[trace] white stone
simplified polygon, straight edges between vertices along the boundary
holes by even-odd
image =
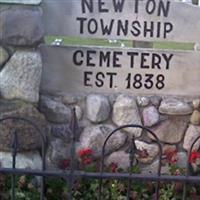
[[[193,142],[194,142],[196,138],[200,136],[200,126],[190,125],[187,130],[184,138],[183,147],[185,150],[189,151]],[[193,148],[193,150],[198,150],[198,149],[200,146],[200,138],[195,144]]]
[[[20,99],[31,102],[35,103],[38,102],[39,98],[39,90],[41,78],[42,70],[42,64],[41,57],[39,52],[29,51],[17,51],[6,64],[0,73],[0,92],[3,98],[8,99]]]
[[[137,98],[137,102],[138,106],[147,106],[149,104],[150,100],[148,97],[142,97],[138,96]]]
[[[159,108],[159,112],[163,114],[174,115],[184,115],[191,114],[193,110],[191,106],[189,104],[174,98],[168,98],[170,99],[166,99],[162,101],[160,106]]]
[[[0,0],[0,3],[12,3],[15,4],[13,3],[22,4],[37,5],[41,3],[42,0]]]
[[[94,156],[97,157],[101,156],[103,145],[105,141],[108,136],[116,127],[115,127],[111,125],[95,125],[97,126],[86,127],[83,131],[80,136],[80,144],[78,148],[77,146],[77,150],[84,148],[91,148],[94,152]],[[106,146],[106,150],[105,153],[107,154],[112,152],[118,149],[125,143],[127,136],[119,131],[115,132],[108,141]]]
[[[159,150],[158,145],[154,144],[149,144],[145,142],[137,140],[135,142],[137,150],[142,151],[140,152],[144,151],[148,154],[145,156],[141,156],[139,155],[137,156],[139,161],[142,163],[151,163],[155,158],[158,154]]]
[[[198,109],[200,105],[200,99],[195,99],[192,101],[193,107],[194,109]]]
[[[194,110],[190,118],[190,120],[191,124],[195,125],[199,125],[200,123],[200,112],[198,110]]]
[[[83,112],[80,106],[76,105],[75,107],[75,111],[77,119],[80,120],[82,118],[83,114]]]
[[[23,169],[38,169],[38,170],[42,169],[42,159],[39,153],[40,152],[27,152],[25,153],[18,153],[16,159],[16,168]],[[8,152],[0,152],[0,166],[4,168],[12,168],[12,153]]]
[[[143,118],[144,126],[150,127],[158,123],[159,121],[160,116],[159,115],[158,110],[153,106],[149,106],[151,107],[144,108],[143,113]]]
[[[110,105],[108,100],[105,96],[97,94],[92,94],[88,96],[86,101],[87,117],[89,120],[95,123],[103,122],[109,118],[110,110]]]
[[[126,95],[122,95],[118,96],[115,103],[113,107],[113,112],[112,119],[115,124],[119,126],[126,125],[134,124],[141,125],[141,120],[139,114],[138,108],[134,98]],[[143,131],[139,128],[126,128],[125,131],[136,137],[140,137],[142,132]]]

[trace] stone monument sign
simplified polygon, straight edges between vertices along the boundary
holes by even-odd
[[[44,75],[42,85],[42,90],[46,91],[73,92],[92,92],[115,93],[149,94],[194,96],[200,92],[199,83],[200,85],[200,52],[186,51],[155,50],[123,48],[83,47],[73,46],[58,47],[45,45],[40,47],[43,55],[44,65]],[[62,1],[44,0],[43,6],[44,10],[44,21],[46,25],[46,34],[64,36],[62,35],[96,38],[108,38],[125,39],[149,41],[195,42],[200,40],[200,21],[195,19],[200,19],[200,7],[176,1],[166,0],[115,0],[111,1],[101,0],[90,0]]]

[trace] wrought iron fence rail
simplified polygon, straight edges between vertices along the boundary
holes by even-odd
[[[103,172],[105,173],[95,172],[87,172],[76,170],[75,170],[73,174],[74,179],[75,178],[80,178],[101,179],[109,179],[126,180],[152,182],[162,181],[169,182],[175,182],[200,183],[200,176],[192,176],[176,175],[178,176],[172,175],[161,175],[161,176],[154,174],[139,174],[119,173],[109,173]],[[52,177],[69,178],[70,174],[70,170],[68,170],[61,172],[52,171],[46,170],[48,171],[32,170],[20,169],[4,168],[0,168],[0,173],[4,174],[21,175],[31,175],[45,177]]]

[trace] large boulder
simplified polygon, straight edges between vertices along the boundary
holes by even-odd
[[[134,124],[141,125],[141,120],[139,114],[138,108],[136,102],[134,98],[126,95],[122,95],[118,96],[115,103],[114,102],[113,111],[112,119],[115,124],[119,126]],[[139,128],[126,128],[125,131],[136,137],[140,137],[142,132],[143,131]]]
[[[103,145],[108,135],[116,128],[111,125],[95,125],[97,126],[86,127],[83,131],[80,137],[80,144],[77,148],[77,150],[83,149],[86,148],[91,148],[94,152],[94,156],[97,157],[101,156]],[[119,131],[117,132],[115,132],[108,141],[106,146],[105,153],[108,154],[120,148],[125,143],[127,136],[126,138],[126,134],[122,133]]]
[[[200,137],[200,126],[190,125],[187,130],[185,134],[183,145],[183,147],[185,150],[189,151],[192,145],[197,138]],[[198,139],[194,145],[192,150],[194,150],[194,151],[199,149],[200,145],[200,139]]]
[[[69,123],[71,119],[72,113],[70,109],[61,102],[50,98],[45,96],[42,96],[40,100],[40,111],[46,116],[47,120],[53,123]]]
[[[9,9],[5,9],[1,10],[0,21],[1,26],[0,33],[0,42],[3,42],[4,44],[18,46],[33,46],[37,45],[43,40],[44,32],[42,22],[42,12],[41,10],[36,8],[15,7],[13,5],[13,7]]]
[[[41,57],[39,52],[31,51],[17,51],[6,64],[0,73],[0,94],[6,99],[19,99],[34,103],[39,101],[39,90],[42,71],[42,64]]]
[[[13,138],[12,134],[15,129],[18,135],[18,151],[24,151],[35,150],[39,148],[41,148],[42,140],[41,136],[40,135],[33,126],[20,120],[5,120],[7,121],[3,121],[0,125],[0,140],[1,138],[0,147],[0,151],[11,151],[12,140]],[[31,121],[39,127],[44,135],[44,138],[48,133],[48,126],[44,116],[40,113],[38,111],[33,105],[29,104],[19,101],[8,101],[0,100],[0,119],[2,119],[8,117],[21,117]]]
[[[110,105],[108,100],[105,96],[96,94],[92,94],[88,96],[86,102],[87,113],[87,117],[91,122],[98,123],[102,122],[108,119],[109,118],[110,110]]]
[[[174,115],[186,115],[191,114],[193,110],[192,106],[185,102],[174,98],[167,98],[169,99],[164,99],[161,103],[160,107],[159,108],[159,112],[163,114]]]
[[[144,108],[142,115],[143,113],[143,120],[144,126],[150,127],[158,123],[160,118],[157,108],[153,106],[149,106],[149,107]]]
[[[185,116],[172,116],[165,120],[164,120],[159,124],[155,126],[151,129],[156,135],[160,141],[165,143],[174,144],[179,143],[182,139],[183,137],[189,121],[189,117]],[[149,135],[153,140],[154,138],[149,133]]]

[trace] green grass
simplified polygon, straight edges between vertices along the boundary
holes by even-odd
[[[109,43],[108,40],[104,39],[94,39],[86,38],[70,37],[58,37],[64,40],[63,41],[62,44],[65,45],[90,45],[95,46],[93,45],[98,46],[116,46],[116,47],[121,45],[121,41],[122,42],[128,47],[131,47],[132,45],[131,41],[125,40],[121,40],[116,43]],[[55,39],[55,37],[51,36],[44,38],[47,40],[45,40],[47,44],[51,44]]]
[[[192,43],[177,43],[173,42],[175,43],[169,42],[155,42],[154,44],[154,48],[159,49],[167,49],[182,50],[193,50],[194,48],[194,44]]]
[[[109,41],[105,39],[93,39],[87,38],[69,37],[58,37],[61,38],[63,40],[62,43],[62,45],[84,45],[99,46],[118,47],[120,47],[122,43],[126,46],[124,47],[132,47],[132,41],[128,40],[118,40],[117,43],[109,43]],[[184,43],[166,42],[154,42],[153,44],[153,48],[158,49],[166,49],[183,50],[193,50],[194,44],[190,43]],[[45,38],[45,42],[48,44],[49,44],[53,43],[56,37],[54,36],[49,36]]]

